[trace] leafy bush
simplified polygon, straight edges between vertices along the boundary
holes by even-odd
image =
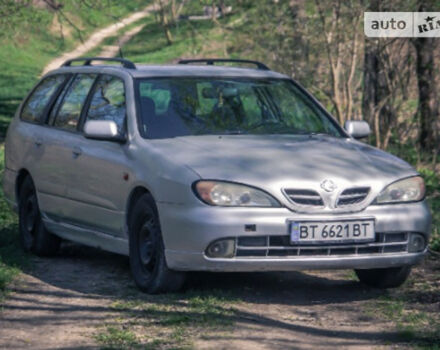
[[[440,251],[440,180],[438,176],[435,171],[426,168],[422,168],[418,170],[423,177],[425,181],[427,193],[427,199],[430,206],[433,217],[432,236],[430,244],[431,249],[438,251]]]

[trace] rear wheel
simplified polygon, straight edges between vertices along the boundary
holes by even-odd
[[[60,243],[60,239],[56,236],[50,233],[45,227],[42,221],[35,188],[33,182],[29,176],[24,181],[20,189],[19,198],[19,228],[21,244],[25,251],[34,253],[41,256],[49,256],[57,253]]]
[[[182,287],[185,277],[184,273],[171,270],[167,267],[165,256],[164,247],[157,211],[153,198],[148,194],[144,194],[136,203],[130,217],[129,229],[130,233],[129,242],[130,267],[135,281],[138,287],[143,291],[151,294],[173,292],[177,291]]]
[[[405,282],[409,275],[411,271],[411,266],[403,266],[401,267],[386,268],[374,269],[359,269],[355,270],[356,274],[361,282],[366,285],[377,288],[395,288],[401,286]]]

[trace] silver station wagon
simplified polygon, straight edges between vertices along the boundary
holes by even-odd
[[[397,287],[406,280],[412,266],[421,260],[426,251],[430,233],[431,216],[425,200],[424,182],[417,172],[403,160],[356,140],[368,136],[370,128],[364,121],[347,121],[343,129],[308,92],[287,76],[271,71],[263,64],[255,61],[214,59],[184,60],[175,65],[161,66],[136,65],[125,59],[80,58],[68,61],[60,68],[45,75],[20,106],[8,130],[5,154],[4,193],[19,214],[19,230],[24,249],[40,255],[56,254],[62,239],[68,240],[129,256],[132,273],[139,288],[149,293],[177,291],[182,285],[186,271],[286,271],[308,269],[354,269],[361,282],[374,287]],[[253,65],[249,68],[232,67],[232,65]],[[105,59],[119,64],[104,64]]]

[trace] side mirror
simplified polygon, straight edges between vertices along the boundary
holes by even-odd
[[[371,132],[370,128],[368,123],[364,121],[352,121],[348,120],[350,121],[346,121],[344,125],[344,129],[346,130],[349,135],[356,139],[359,139],[367,137]]]
[[[84,128],[84,136],[90,139],[103,140],[119,142],[125,142],[125,137],[119,134],[117,126],[114,121],[106,120],[90,120],[85,123]]]

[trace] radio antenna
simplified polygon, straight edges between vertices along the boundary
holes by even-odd
[[[119,49],[119,54],[120,58],[124,58],[121,44],[120,43],[119,37],[117,40]]]

